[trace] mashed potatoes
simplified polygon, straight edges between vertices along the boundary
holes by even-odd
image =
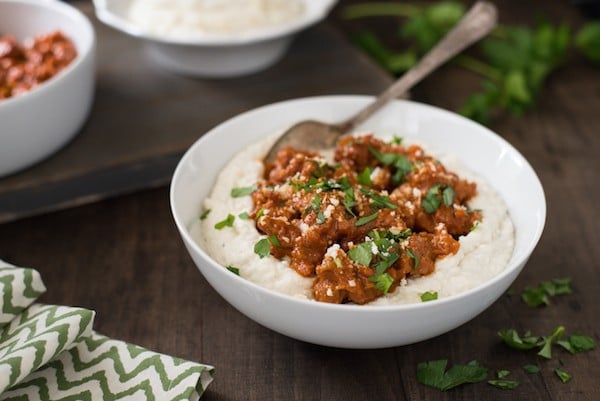
[[[263,168],[261,158],[268,150],[274,139],[270,138],[240,152],[222,171],[209,198],[205,200],[204,209],[212,209],[206,218],[190,230],[196,241],[217,261],[225,266],[237,266],[242,277],[264,287],[299,298],[312,299],[312,278],[303,277],[290,268],[288,262],[270,256],[261,259],[254,251],[254,246],[263,236],[257,231],[253,220],[246,220],[236,217],[231,227],[217,231],[214,226],[229,214],[236,216],[244,212],[251,212],[253,205],[249,196],[233,198],[230,194],[232,188],[246,187],[254,184],[262,174]],[[499,274],[505,267],[512,254],[514,243],[514,229],[503,201],[483,180],[465,169],[457,161],[443,155],[436,155],[448,168],[463,177],[477,183],[478,195],[468,203],[470,208],[482,210],[483,219],[473,231],[459,239],[460,248],[457,253],[439,260],[434,273],[405,280],[392,292],[368,304],[373,305],[403,304],[421,302],[421,295],[426,292],[437,292],[439,298],[451,296],[473,288]]]
[[[190,38],[204,34],[236,34],[284,24],[299,18],[304,12],[303,0],[134,0],[129,11],[129,19],[144,31],[173,38]]]

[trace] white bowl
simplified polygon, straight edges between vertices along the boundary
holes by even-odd
[[[87,18],[73,7],[59,1],[49,0],[0,0],[0,32],[4,35],[13,35],[19,43],[36,36],[59,30],[69,37],[76,47],[78,54],[69,66],[47,81],[28,92],[8,99],[0,100],[0,176],[10,174],[33,164],[53,153],[67,143],[79,130],[89,114],[93,96],[95,67],[95,35],[91,24]]]
[[[128,15],[132,0],[94,0],[96,15],[104,23],[116,29],[144,40],[150,57],[159,65],[166,69],[179,74],[202,77],[224,78],[245,75],[263,70],[277,62],[284,54],[296,33],[316,23],[324,18],[337,0],[304,0],[306,12],[298,19],[286,24],[238,34],[206,34],[192,38],[170,38],[144,31],[129,20]]]
[[[488,181],[505,201],[515,227],[515,247],[507,266],[498,276],[469,291],[432,302],[392,306],[335,305],[294,298],[266,289],[233,274],[214,261],[190,235],[190,228],[198,218],[203,200],[208,196],[221,169],[235,154],[249,145],[298,121],[310,118],[333,122],[341,121],[373,99],[365,96],[329,96],[285,101],[246,112],[219,125],[200,138],[185,154],[179,163],[173,177],[170,195],[172,213],[186,247],[200,271],[221,296],[241,312],[262,325],[290,337],[322,345],[350,348],[377,348],[409,344],[442,334],[470,320],[490,306],[513,282],[525,264],[541,235],[545,221],[546,207],[543,189],[534,171],[524,157],[507,142],[486,128],[460,116],[431,106],[408,101],[394,101],[364,124],[364,128],[383,134],[393,133],[430,144],[460,158],[465,165]]]

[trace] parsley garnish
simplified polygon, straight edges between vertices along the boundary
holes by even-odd
[[[438,299],[438,293],[436,292],[431,292],[427,291],[420,296],[422,302],[426,302],[436,300]]]
[[[356,202],[354,192],[354,190],[351,186],[344,191],[344,198],[343,203],[345,208],[347,212],[353,216],[356,216],[352,209],[355,205],[356,207]]]
[[[502,339],[509,347],[521,350],[527,350],[532,349],[538,346],[539,338],[538,336],[532,336],[530,332],[526,332],[521,338],[515,329],[508,329],[506,330],[501,330],[498,334]]]
[[[442,196],[444,203],[446,206],[450,206],[453,204],[455,196],[455,192],[451,186],[447,186],[442,192]]]
[[[395,135],[391,138],[393,139],[389,142],[392,144],[399,145],[402,143],[403,139],[402,137],[399,137]]]
[[[570,335],[567,339],[557,341],[556,343],[572,354],[589,351],[595,348],[596,344],[594,340],[590,337],[578,334]]]
[[[325,217],[322,211],[320,210],[319,209],[317,216],[317,220],[316,220],[318,224],[323,224],[325,221]]]
[[[540,371],[540,367],[538,365],[534,364],[527,364],[523,366],[523,369],[528,373],[532,374],[537,373]]]
[[[570,285],[571,279],[567,277],[568,278],[560,278],[549,281],[542,282],[536,288],[528,287],[523,291],[522,296],[523,301],[530,307],[536,307],[544,305],[549,305],[550,301],[549,297],[560,295],[571,294],[572,291]]]
[[[235,219],[235,216],[231,214],[227,214],[229,215],[223,220],[219,222],[214,225],[214,228],[220,230],[226,227],[232,227]]]
[[[370,190],[364,188],[360,188],[361,193],[362,193],[368,197],[372,200],[372,205],[377,208],[384,208],[397,209],[397,205],[391,202],[389,197],[384,195],[380,195]]]
[[[272,235],[262,239],[257,242],[254,247],[254,251],[261,259],[269,255],[270,255],[270,245],[277,246],[281,246],[276,236]]]
[[[261,210],[260,208],[256,214],[256,220],[260,219],[264,214],[264,210],[262,207]]]
[[[369,276],[369,281],[375,283],[375,288],[379,289],[383,294],[387,294],[394,280],[393,279],[388,273],[384,273],[382,274],[374,275],[370,277]]]
[[[361,265],[368,266],[370,265],[372,258],[372,242],[363,242],[348,251],[348,255],[351,260]]]
[[[440,188],[440,184],[435,184],[429,189],[425,197],[422,201],[422,206],[426,213],[431,214],[436,212],[439,207],[441,203],[441,198],[439,192]]]
[[[239,276],[240,275],[239,272],[239,268],[229,265],[225,267],[228,268],[226,269],[233,273]]]
[[[406,252],[410,258],[412,258],[414,262],[413,269],[413,270],[417,270],[418,267],[420,262],[418,255],[413,252],[410,248],[406,248]]]
[[[207,218],[211,211],[211,209],[206,209],[206,210],[202,212],[202,213],[199,217],[200,220],[205,220]]]
[[[392,177],[392,181],[398,184],[402,182],[405,175],[409,173],[414,169],[412,164],[405,155],[398,153],[382,153],[372,147],[368,147],[369,151],[384,165],[390,165],[394,167],[396,171]]]
[[[257,185],[251,185],[253,186],[245,187],[233,188],[230,193],[231,196],[235,198],[249,195],[256,191],[258,189]]]
[[[372,169],[369,167],[365,167],[365,169],[357,176],[359,184],[366,186],[372,186],[372,181],[370,175],[371,177]]]
[[[536,336],[532,336],[530,332],[526,332],[521,338],[514,329],[503,330],[498,333],[505,343],[510,347],[521,350],[529,350],[535,348],[540,348],[537,354],[547,359],[551,359],[551,349],[552,343],[558,340],[564,334],[565,328],[562,326],[558,326],[553,331],[551,335],[542,337]]]
[[[565,383],[571,380],[572,376],[570,374],[563,370],[559,367],[557,367],[554,371],[555,373],[563,383]]]
[[[239,214],[238,215],[239,218],[243,220],[247,220],[249,219],[249,215],[248,212],[244,211]]]
[[[378,216],[378,212],[377,211],[373,213],[373,214],[359,218],[355,223],[355,226],[361,226],[366,224],[370,222],[375,220]]]
[[[499,370],[496,372],[498,380],[499,379],[502,379],[506,377],[510,374],[510,371],[506,370]]]
[[[518,381],[502,379],[497,379],[495,380],[489,380],[488,383],[489,384],[495,387],[503,390],[514,389],[518,387],[519,383]]]
[[[466,365],[454,365],[446,371],[448,360],[437,360],[417,364],[417,378],[420,383],[442,391],[445,391],[466,383],[475,383],[485,381],[487,378],[488,369],[481,366],[475,361],[470,362]]]

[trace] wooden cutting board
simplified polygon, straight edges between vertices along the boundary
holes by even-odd
[[[391,83],[391,78],[355,49],[327,21],[299,34],[283,60],[269,69],[251,76],[224,80],[196,79],[178,76],[158,68],[148,59],[141,41],[105,26],[96,19],[91,4],[84,2],[77,5],[93,22],[97,36],[97,75],[95,99],[89,120],[72,142],[54,155],[39,164],[19,173],[0,179],[0,223],[32,215],[91,202],[117,195],[167,184],[181,155],[198,137],[217,124],[241,112],[266,104],[291,98],[332,94],[376,94]]]

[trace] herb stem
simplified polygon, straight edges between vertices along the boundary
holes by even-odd
[[[391,16],[410,17],[416,15],[421,9],[420,7],[413,5],[402,3],[372,2],[361,3],[350,5],[344,8],[342,12],[342,17],[345,19],[355,19],[367,17],[386,16]]]
[[[493,67],[486,63],[482,62],[475,58],[470,56],[464,55],[458,55],[454,60],[455,63],[469,70],[485,77],[491,79],[495,81],[500,81],[502,78],[502,73],[497,69]]]

